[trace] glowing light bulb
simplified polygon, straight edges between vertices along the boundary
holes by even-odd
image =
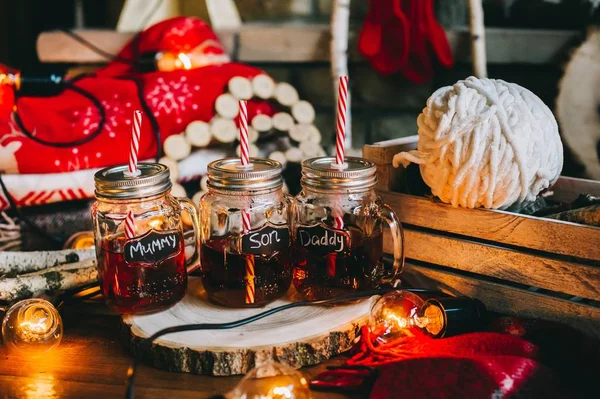
[[[19,90],[21,82],[21,75],[20,71],[11,68],[5,65],[0,64],[0,85],[8,85],[13,87],[18,90]]]
[[[395,291],[386,294],[379,298],[373,306],[370,313],[369,326],[380,341],[385,342],[405,337],[410,337],[422,335],[426,335],[437,337],[443,335],[446,323],[445,312],[441,309],[433,302],[425,301],[416,294],[406,291]]]
[[[12,306],[7,312],[2,323],[2,334],[3,340],[8,349],[12,351],[17,351],[33,356],[41,355],[53,349],[60,344],[63,334],[63,329],[62,320],[56,308],[48,301],[41,299],[28,299],[19,302]]]
[[[289,366],[279,363],[269,363],[253,369],[246,375],[234,389],[224,396],[229,399],[311,399],[312,397],[307,380],[301,373]]]

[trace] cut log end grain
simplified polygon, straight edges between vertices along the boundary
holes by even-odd
[[[168,157],[163,157],[159,159],[158,163],[162,164],[168,167],[170,176],[170,180],[174,183],[176,183],[179,176],[179,169],[177,161],[174,160]]]
[[[217,141],[223,143],[230,143],[234,142],[237,137],[238,133],[236,125],[233,120],[217,117],[212,119],[210,126],[212,137]]]
[[[212,139],[210,128],[209,124],[203,121],[192,121],[186,128],[185,132],[185,136],[187,140],[192,146],[197,147],[203,148],[209,145]]]
[[[313,107],[309,102],[305,101],[300,101],[292,106],[291,111],[293,116],[298,123],[305,124],[312,124],[315,119],[315,111]]]
[[[289,113],[285,112],[278,112],[272,116],[273,126],[276,130],[287,132],[293,127],[295,123],[293,117]]]
[[[228,84],[228,89],[231,94],[235,97],[240,100],[248,100],[252,98],[254,94],[252,84],[247,78],[239,76],[231,78]]]
[[[208,185],[207,187],[208,179],[208,175],[205,175],[201,177],[200,182],[200,190],[205,192],[208,191]]]
[[[252,86],[254,94],[259,98],[264,99],[268,99],[274,96],[275,88],[275,84],[272,78],[263,74],[255,76],[252,80]]]
[[[259,132],[265,132],[271,130],[273,126],[272,118],[267,115],[262,114],[258,114],[252,119],[251,124],[253,128]]]
[[[288,83],[284,82],[276,84],[274,96],[276,100],[282,105],[289,107],[291,107],[299,101],[299,97],[298,93],[294,87]]]
[[[192,199],[191,199],[194,204],[198,206],[203,195],[206,194],[206,191],[199,191],[192,196]]]
[[[259,132],[255,129],[253,127],[249,126],[248,129],[248,139],[249,143],[256,143],[259,137]]]
[[[304,141],[299,144],[299,147],[306,159],[307,158],[325,156],[326,154],[322,147],[318,144],[308,141]]]
[[[218,97],[215,103],[215,109],[217,114],[225,118],[233,119],[238,116],[239,110],[239,102],[237,98],[230,94],[226,93]]]
[[[182,134],[176,134],[168,137],[164,142],[163,147],[165,155],[173,160],[178,161],[184,159],[191,154],[191,147],[190,145]]]
[[[174,183],[171,189],[171,194],[176,197],[187,197],[187,194],[184,187],[182,185],[175,183]]]
[[[258,157],[259,155],[259,148],[254,144],[249,144],[248,150],[249,156],[250,157]],[[239,144],[236,148],[236,152],[237,156],[240,156],[240,148]]]
[[[294,163],[301,163],[304,158],[304,154],[302,150],[297,147],[291,147],[285,152],[285,156],[288,161]]]
[[[288,160],[287,159],[285,153],[284,153],[280,151],[273,151],[275,152],[271,152],[268,156],[268,158],[279,162],[284,168],[287,163]]]
[[[306,141],[311,141],[311,138],[316,137],[317,134],[320,138],[320,134],[318,130],[314,125],[310,124],[295,124],[289,131],[289,135],[291,139],[299,143]]]
[[[367,321],[374,298],[342,306],[328,307],[304,307],[278,313],[239,328],[218,331],[204,330],[170,334],[159,338],[146,352],[145,361],[156,367],[170,371],[221,376],[245,374],[252,368],[271,361],[277,361],[297,368],[316,364],[351,348],[361,326]],[[134,351],[143,339],[165,327],[172,326],[175,319],[178,324],[189,324],[209,321],[215,323],[240,319],[260,312],[265,309],[232,309],[214,305],[204,299],[199,278],[190,276],[188,293],[183,300],[165,311],[146,315],[127,315],[122,318],[122,337]],[[287,297],[271,303],[269,307],[284,305],[295,299]]]

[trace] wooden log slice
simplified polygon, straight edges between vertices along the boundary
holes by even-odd
[[[200,180],[200,190],[205,192],[208,191],[208,185],[207,187],[208,179],[208,175],[203,175]]]
[[[157,339],[145,357],[146,361],[158,368],[173,371],[222,376],[244,374],[254,367],[272,361],[282,362],[296,368],[316,364],[351,348],[361,326],[367,322],[373,298],[342,306],[328,307],[302,307],[283,311],[244,326],[228,330],[216,330],[194,331],[170,334]],[[122,336],[134,350],[144,338],[163,328],[194,323],[218,323],[235,321],[290,302],[294,299],[290,297],[277,300],[261,309],[231,309],[212,304],[204,300],[200,279],[190,276],[187,296],[177,304],[166,311],[145,315],[125,315],[122,320]]]
[[[238,132],[237,127],[234,121],[230,119],[222,118],[218,117],[214,117],[211,121],[210,127],[212,136],[215,140],[221,143],[230,143],[234,141],[238,136]]]
[[[272,129],[273,125],[272,119],[270,116],[263,114],[258,114],[252,119],[251,124],[254,129],[259,132],[266,132]]]
[[[290,162],[296,163],[300,163],[304,158],[304,154],[302,150],[301,150],[297,147],[292,147],[287,150],[286,149],[285,155],[286,159]]]
[[[274,96],[275,88],[275,84],[272,78],[263,74],[255,76],[252,80],[252,86],[254,94],[258,97],[262,99],[268,99]]]
[[[289,113],[285,112],[279,112],[274,114],[272,120],[273,118],[273,127],[280,131],[289,131],[294,125],[294,119]]]
[[[288,107],[292,107],[296,103],[299,101],[299,97],[298,93],[294,87],[288,83],[282,82],[276,85],[274,94],[275,98],[280,104]]]
[[[287,159],[284,152],[279,151],[272,151],[268,156],[268,158],[276,161],[280,162],[284,169],[287,163]]]
[[[191,154],[191,146],[182,134],[177,134],[168,137],[164,142],[163,147],[165,155],[173,160],[178,161],[184,159]]]
[[[238,116],[239,110],[239,106],[238,99],[230,94],[226,93],[219,96],[216,100],[215,105],[215,109],[219,116],[226,118],[232,119]]]
[[[194,121],[189,123],[185,131],[185,136],[187,140],[192,146],[201,148],[205,147],[209,145],[212,139],[212,137],[209,124],[203,121]]]
[[[159,159],[159,163],[164,165],[168,167],[169,169],[170,175],[170,179],[173,183],[177,182],[177,181],[179,177],[179,169],[178,162],[168,157],[163,157]]]
[[[253,92],[252,83],[246,78],[240,76],[236,76],[231,79],[228,83],[228,89],[231,94],[235,97],[240,100],[248,100],[252,98],[254,93]]]
[[[293,116],[299,124],[312,124],[315,119],[315,111],[312,105],[307,101],[302,100],[298,102],[292,106],[291,111]]]
[[[256,143],[259,137],[259,132],[251,126],[248,126],[248,139],[249,143]]]

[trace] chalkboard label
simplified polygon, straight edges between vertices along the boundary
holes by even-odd
[[[328,228],[320,224],[312,226],[302,226],[297,228],[297,242],[300,246],[323,253],[338,252],[343,252],[349,245],[350,238],[347,232],[340,230],[336,230]]]
[[[140,263],[156,264],[166,259],[178,254],[181,249],[181,236],[179,232],[175,230],[169,231],[159,231],[151,230],[143,235],[127,241],[124,247],[124,258],[127,264],[135,262]]]
[[[249,254],[269,254],[289,246],[289,229],[286,227],[279,227],[268,224],[261,229],[247,233],[242,236],[242,252]]]

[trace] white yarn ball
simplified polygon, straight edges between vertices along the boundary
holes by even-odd
[[[440,88],[432,94],[417,121],[419,138],[417,151],[404,152],[396,155],[393,162],[395,167],[413,162],[420,165],[421,174],[425,182],[442,201],[453,205],[471,208],[480,207],[502,209],[534,201],[539,193],[553,184],[561,173],[563,162],[563,150],[556,120],[550,110],[536,95],[519,85],[499,80],[470,77],[451,86]]]

